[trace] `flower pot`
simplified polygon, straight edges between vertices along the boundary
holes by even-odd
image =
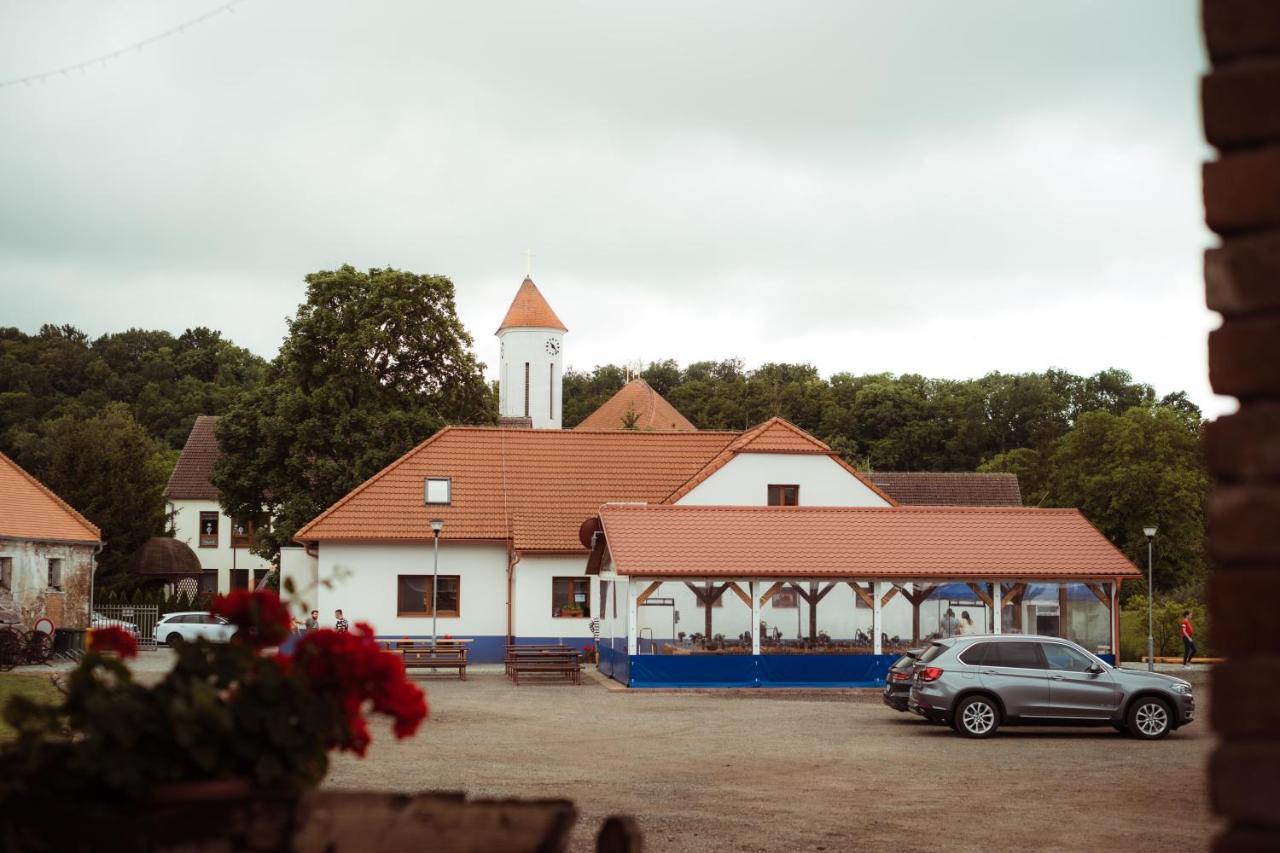
[[[161,804],[207,802],[240,799],[249,797],[254,789],[249,779],[236,777],[218,779],[196,780],[168,783],[153,788],[148,799],[152,804]]]

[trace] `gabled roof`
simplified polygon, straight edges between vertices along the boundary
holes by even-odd
[[[0,537],[46,541],[55,541],[97,544],[101,542],[101,530],[4,454],[0,452]]]
[[[642,577],[818,577],[876,579],[1107,579],[1140,576],[1141,572],[1075,509],[925,507],[765,507],[604,505],[599,512],[606,546],[618,574]]]
[[[555,313],[532,280],[526,276],[519,288],[497,332],[500,333],[508,328],[523,327],[557,329],[563,332],[568,330]]]
[[[826,444],[782,418],[774,417],[746,431],[670,495],[664,502],[674,504],[723,467],[739,453],[782,453],[820,455],[828,456],[890,505],[895,505],[896,501],[873,483],[863,474],[848,464]]]
[[[171,499],[201,499],[216,500],[219,494],[210,481],[212,469],[220,454],[215,432],[217,416],[199,415],[195,422],[169,480],[164,495]]]
[[[872,472],[868,479],[903,505],[964,506],[1022,506],[1022,498],[1016,473],[982,473]]]
[[[672,430],[685,431],[696,431],[696,427],[642,378],[634,378],[574,428],[579,430],[600,429]],[[636,421],[628,428],[626,420],[634,414]]]
[[[595,515],[601,504],[610,501],[661,501],[737,438],[739,433],[706,431],[685,432],[500,429],[491,427],[446,427],[388,466],[302,528],[294,537],[299,541],[430,541],[430,519],[444,518],[443,540],[510,540],[517,550],[583,552],[577,531],[584,520]],[[428,477],[451,477],[453,503],[449,506],[424,506],[424,480]]]

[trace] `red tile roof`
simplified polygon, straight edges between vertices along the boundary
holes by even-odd
[[[691,431],[697,428],[642,378],[636,378],[629,382],[574,428],[579,430],[600,429],[626,429],[626,419],[633,413],[637,418],[633,426],[639,430],[668,430]]]
[[[730,461],[739,453],[787,453],[829,456],[889,504],[894,505],[896,501],[880,489],[863,474],[848,464],[826,444],[785,420],[775,417],[742,433],[739,437],[666,499],[666,503],[675,503],[689,493]]]
[[[446,520],[442,538],[449,540],[511,540],[518,550],[583,552],[577,533],[582,522],[608,501],[661,501],[740,435],[736,433],[707,431],[669,432],[504,429],[489,427],[446,427],[404,455],[298,531],[297,541],[429,541],[429,520],[436,517]],[[430,476],[452,477],[452,506],[423,506],[424,479]]]
[[[507,313],[497,331],[499,333],[508,328],[519,327],[548,328],[567,332],[567,329],[549,305],[530,277],[526,277],[519,288]]]
[[[0,452],[0,537],[48,541],[99,543],[101,539],[100,530],[73,508],[5,455]]]
[[[168,482],[165,492],[166,497],[172,499],[201,499],[216,500],[219,494],[210,481],[213,465],[220,456],[220,452],[215,433],[215,429],[218,418],[214,416],[200,415],[196,420]]]
[[[867,476],[878,487],[904,505],[997,506],[1023,506],[1017,475],[1010,473],[938,473],[916,472],[873,472]]]
[[[618,573],[632,576],[737,577],[814,577],[932,579],[1106,579],[1141,575],[1140,571],[1075,509],[919,507],[746,507],[605,505],[599,513],[609,553]]]

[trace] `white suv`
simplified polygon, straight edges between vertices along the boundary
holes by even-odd
[[[206,612],[182,612],[166,614],[157,624],[154,631],[154,638],[157,643],[165,643],[172,646],[180,642],[204,639],[215,642],[228,642],[237,629],[222,617]]]

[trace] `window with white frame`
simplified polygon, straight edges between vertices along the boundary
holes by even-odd
[[[424,500],[426,505],[451,505],[451,477],[426,477],[424,488]]]
[[[63,581],[63,560],[60,558],[48,558],[48,589],[62,591]]]

